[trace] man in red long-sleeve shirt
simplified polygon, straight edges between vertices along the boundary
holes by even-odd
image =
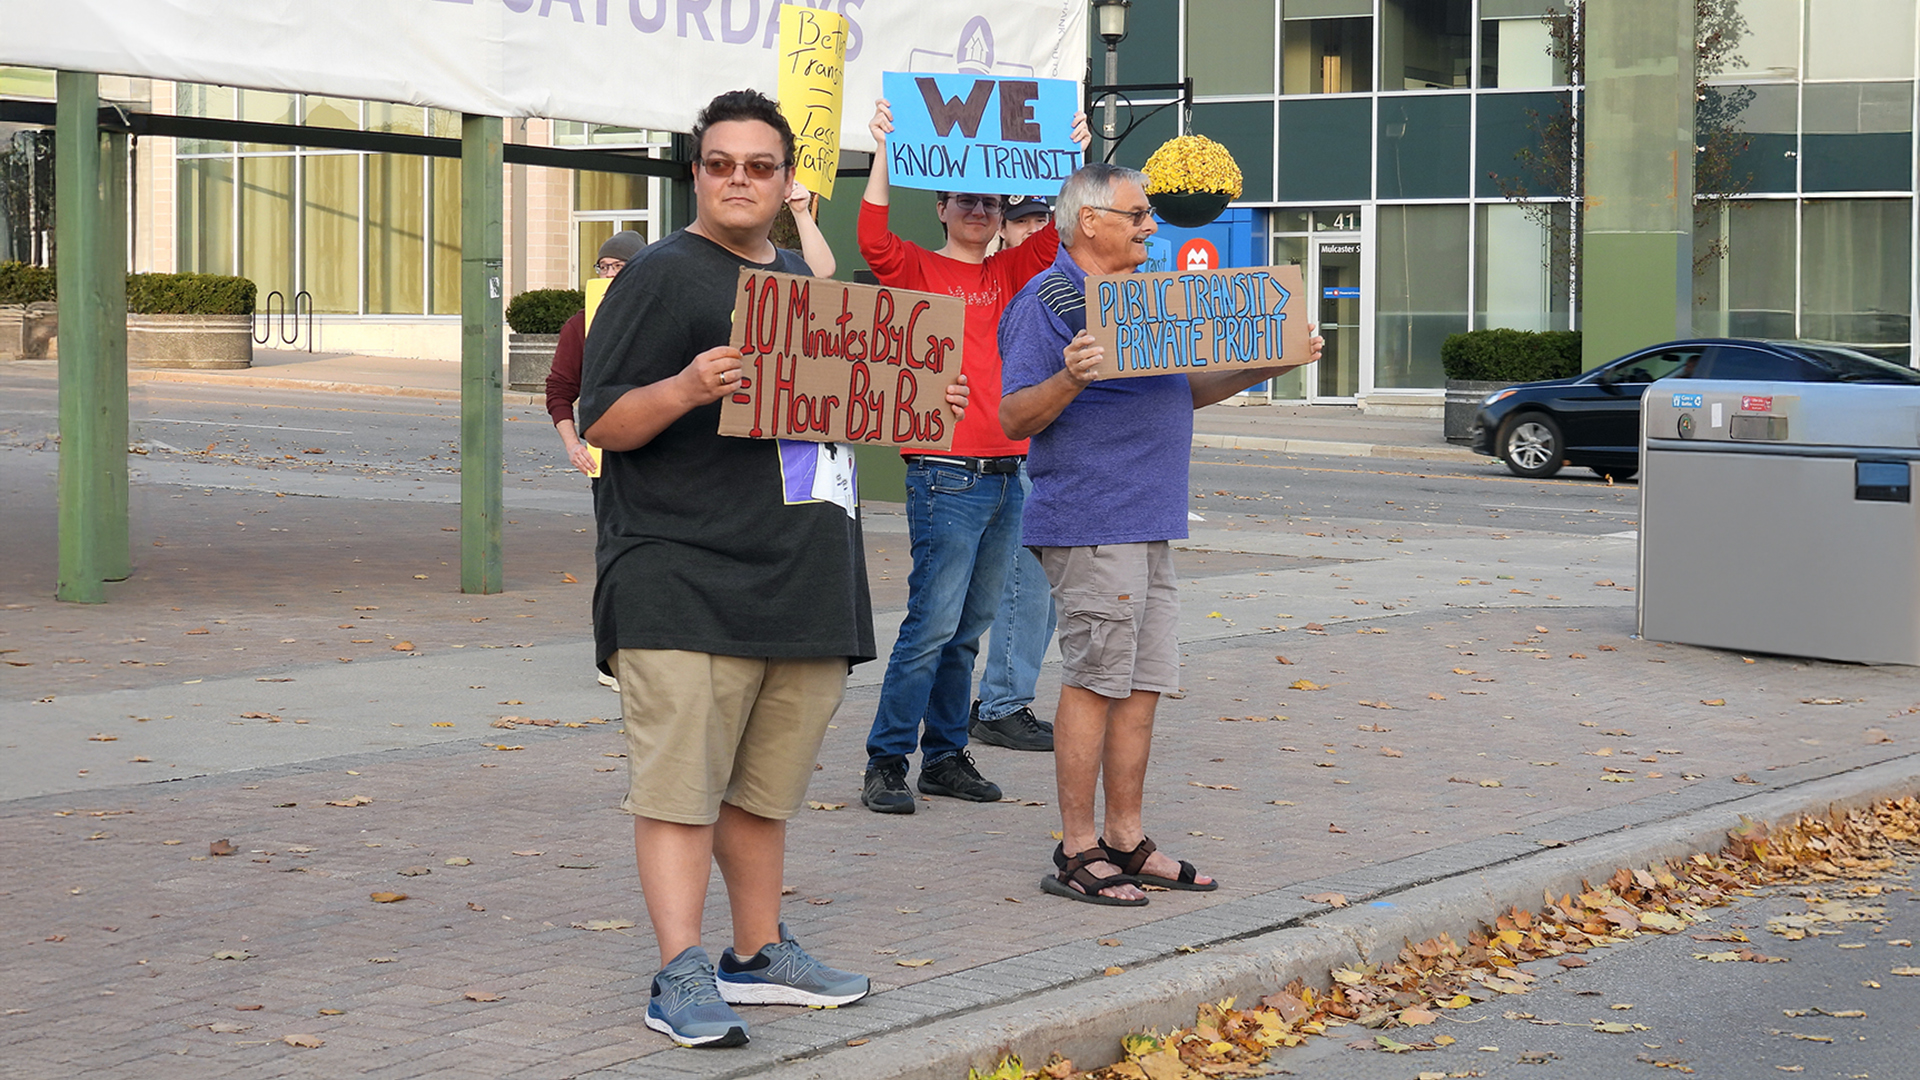
[[[1019,541],[1026,441],[1008,439],[999,428],[1000,364],[997,341],[999,317],[1014,294],[1054,260],[1059,236],[1050,224],[1017,247],[986,255],[1002,224],[1002,199],[997,195],[941,191],[935,205],[948,239],[934,252],[894,236],[887,223],[890,198],[885,145],[893,126],[889,103],[882,99],[869,126],[877,148],[860,210],[858,240],[861,252],[880,284],[958,296],[967,302],[962,368],[973,394],[948,454],[907,453],[907,511],[912,558],[907,612],[892,650],[870,736],[861,802],[876,813],[913,813],[916,799],[907,784],[908,756],[917,748],[922,752],[919,792],[981,802],[999,801],[1001,789],[980,775],[967,748],[972,675],[980,637],[994,619]],[[1036,747],[1048,734],[1029,711],[1018,715],[1039,730],[1026,734]],[[1083,116],[1074,118],[1075,139],[1087,145]]]

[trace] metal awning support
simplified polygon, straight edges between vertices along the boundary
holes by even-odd
[[[502,545],[504,465],[502,331],[503,302],[502,291],[504,178],[503,173],[503,123],[500,118],[467,114],[462,121],[461,309],[462,329],[461,422],[461,585],[463,593],[498,593],[504,590]]]
[[[127,162],[127,132],[101,129],[97,74],[61,71],[56,74],[56,252],[60,323],[58,370],[59,447],[57,600],[97,604],[106,601],[104,584],[130,576],[128,461],[129,415],[125,313]]]

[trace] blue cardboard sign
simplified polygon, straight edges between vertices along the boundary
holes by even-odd
[[[1078,83],[1057,79],[994,77],[968,74],[884,72],[883,93],[891,105],[894,127],[886,146],[888,181],[898,187],[1008,195],[1057,195],[1062,181],[1082,163],[1083,153],[1071,137],[1073,117],[1081,110]]]

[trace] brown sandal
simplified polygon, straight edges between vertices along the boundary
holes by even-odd
[[[1179,861],[1179,878],[1169,878],[1142,872],[1149,856],[1158,849],[1152,840],[1143,836],[1141,843],[1130,851],[1116,848],[1101,839],[1099,845],[1107,860],[1120,867],[1125,875],[1140,884],[1149,884],[1175,890],[1192,891],[1212,891],[1218,888],[1218,880],[1203,884],[1197,883],[1198,872],[1192,863],[1183,860]]]
[[[1102,895],[1102,889],[1123,885],[1135,884],[1134,879],[1123,873],[1100,878],[1087,868],[1090,863],[1108,861],[1108,855],[1103,846],[1097,846],[1070,857],[1065,856],[1063,848],[1056,850],[1056,863],[1061,867],[1059,875],[1043,877],[1040,887],[1047,893],[1086,903],[1113,906],[1145,906],[1148,898],[1126,899]]]

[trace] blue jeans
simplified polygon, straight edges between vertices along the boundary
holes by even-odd
[[[997,720],[1032,704],[1039,671],[1057,620],[1049,583],[1037,558],[1025,547],[1016,547],[1001,603],[991,628],[986,665],[979,690],[981,719]],[[1020,471],[1023,495],[1032,491],[1024,463]]]
[[[954,755],[966,747],[972,675],[980,638],[995,618],[1019,539],[1024,492],[1017,474],[980,475],[951,465],[910,461],[906,473],[907,509],[911,555],[907,610],[884,677],[875,718],[867,742],[870,764],[909,757],[918,744],[924,765]]]

